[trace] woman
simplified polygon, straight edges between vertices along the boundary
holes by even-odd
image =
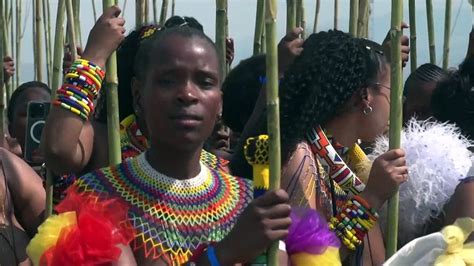
[[[83,174],[108,165],[108,159],[105,97],[100,96],[98,102],[95,118],[87,120],[82,120],[67,112],[59,112],[53,108],[45,125],[42,145],[49,168],[58,175]],[[119,111],[121,123],[121,137],[122,159],[138,156],[148,148],[147,133],[147,127],[143,118],[143,113],[137,112],[133,105],[131,83],[137,74],[132,67],[138,50],[144,41],[155,33],[160,27],[155,25],[145,26],[132,32],[124,39],[123,34],[125,30],[123,17],[102,17],[98,21],[91,32],[87,50],[96,54],[108,54],[108,50],[114,50],[119,46],[117,51],[119,84]],[[184,17],[172,17],[165,23],[165,27],[174,27],[182,25],[195,28],[202,31],[202,26],[194,18]],[[225,168],[227,162],[203,150],[202,161],[207,165],[218,168]],[[68,128],[68,134],[61,134],[56,128]],[[74,178],[63,180],[63,187],[67,187]],[[120,9],[114,11],[120,13]]]
[[[367,40],[357,39],[339,31],[329,31],[310,35],[303,45],[303,51],[286,72],[280,83],[282,156],[285,164],[282,174],[282,185],[290,195],[292,206],[303,206],[318,210],[337,227],[341,215],[353,196],[358,194],[356,200],[362,201],[375,210],[379,209],[388,198],[407,177],[404,155],[402,150],[392,150],[379,157],[372,168],[366,187],[348,166],[355,170],[356,158],[351,158],[345,163],[349,148],[353,148],[359,138],[364,141],[371,141],[387,130],[388,124],[390,100],[390,70],[380,45]],[[367,241],[362,241],[368,230],[361,232],[355,244],[344,241],[344,236],[339,232],[342,241],[348,244],[346,250],[342,249],[341,258],[347,258],[347,249],[357,249],[359,256],[363,242],[369,250],[364,258],[370,263],[378,264],[384,262],[383,244],[379,230],[372,220],[372,231],[368,234]],[[238,174],[247,173],[248,167],[231,168]],[[369,248],[372,239],[372,246],[380,249]]]
[[[10,99],[7,111],[9,134],[17,140],[21,147],[20,153],[18,156],[6,149],[0,148],[0,265],[30,265],[30,261],[27,257],[26,252],[26,247],[30,239],[29,237],[34,235],[38,226],[42,221],[42,214],[44,209],[45,195],[41,177],[23,160],[19,157],[24,149],[27,119],[27,109],[28,103],[32,101],[39,102],[49,102],[51,98],[50,94],[50,90],[44,83],[33,81],[22,84],[15,90]],[[36,157],[37,162],[41,162],[41,158]]]
[[[200,161],[203,144],[212,132],[222,107],[220,86],[222,81],[216,49],[213,43],[203,32],[190,27],[183,26],[160,30],[142,44],[138,51],[134,65],[136,76],[132,82],[134,97],[134,107],[142,114],[148,130],[150,148],[144,153],[118,165],[101,169],[79,178],[71,188],[67,197],[58,207],[59,212],[66,216],[69,210],[79,214],[85,209],[71,207],[75,199],[84,199],[75,202],[85,202],[92,197],[102,202],[117,199],[129,210],[126,219],[135,231],[131,239],[121,236],[119,242],[125,245],[132,241],[130,246],[139,265],[177,265],[193,260],[199,265],[220,263],[226,265],[249,261],[268,247],[271,242],[286,237],[291,220],[287,194],[279,189],[253,201],[251,184],[248,180],[230,176],[222,170],[207,166]],[[98,54],[93,50],[85,49],[83,58],[87,61],[77,61],[68,74],[84,64],[88,65],[87,71],[95,71],[89,75],[104,76],[99,72],[112,50]],[[53,260],[64,255],[60,245],[55,245],[51,250]],[[114,16],[118,8],[114,7],[106,11],[103,17]],[[54,107],[58,113],[72,111],[61,105]],[[31,254],[43,253],[30,247]],[[91,84],[89,91],[97,89],[96,84]],[[71,241],[64,240],[65,244],[76,244]],[[122,220],[114,226],[123,225]],[[33,243],[42,243],[39,238]],[[72,260],[77,257],[63,257]],[[75,248],[76,255],[81,251]],[[157,113],[156,106],[161,106]]]

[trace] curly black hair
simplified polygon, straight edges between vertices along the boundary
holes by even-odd
[[[149,58],[138,58],[140,48],[150,42],[157,35],[161,35],[165,32],[181,29],[191,28],[203,34],[203,27],[196,19],[189,17],[173,16],[166,21],[164,27],[152,24],[143,26],[129,33],[117,49],[117,72],[119,80],[118,88],[119,106],[119,117],[120,121],[135,113],[133,105],[133,98],[131,84],[133,78],[141,74],[146,67],[142,65],[136,66]],[[95,116],[97,121],[105,123],[107,119],[105,90],[101,90],[96,109]],[[143,32],[151,28],[157,29],[148,37],[143,37]],[[148,53],[142,53],[141,56],[148,56]]]
[[[431,100],[431,105],[434,117],[440,121],[454,123],[460,128],[464,136],[468,137],[469,139],[474,140],[474,58],[467,58],[460,66],[458,70],[449,73],[449,77],[439,83],[433,93]]]
[[[32,81],[21,84],[17,89],[15,89],[11,96],[9,102],[8,100],[7,115],[8,123],[12,123],[15,110],[16,106],[17,103],[23,93],[30,89],[37,88],[39,88],[45,91],[49,94],[51,94],[51,89],[45,83],[38,81]]]
[[[257,100],[265,79],[265,72],[266,68],[265,55],[257,55],[242,61],[234,68],[229,72],[222,85],[223,97],[223,110],[222,117],[225,124],[234,132],[242,132],[246,123],[250,117],[254,109]]]
[[[355,38],[348,34],[337,30],[331,30],[310,35],[303,45],[303,52],[295,60],[282,79],[280,88],[281,114],[281,135],[283,158],[287,159],[294,150],[297,143],[303,140],[311,127],[324,124],[339,114],[352,95],[359,90],[376,82],[379,74],[385,71],[387,62],[380,45],[369,40]]]

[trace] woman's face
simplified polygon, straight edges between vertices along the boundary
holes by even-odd
[[[139,95],[139,103],[144,112],[144,116],[152,146],[158,144],[181,149],[193,149],[202,145],[211,134],[218,116],[221,111],[221,92],[220,88],[221,80],[219,72],[219,63],[215,49],[209,42],[199,37],[186,37],[178,35],[171,35],[161,40],[154,49],[153,53],[155,60],[146,78],[144,86]]]
[[[390,111],[390,91],[391,93],[390,85],[390,68],[387,66],[379,75],[376,83],[370,85],[368,89],[367,105],[362,107],[367,111],[361,116],[361,129],[359,138],[363,141],[369,142],[374,141],[376,137],[380,136],[388,130]],[[369,105],[372,110],[370,111]]]

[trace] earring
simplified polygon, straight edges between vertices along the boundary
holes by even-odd
[[[370,105],[366,107],[365,107],[363,111],[364,115],[366,115],[370,114],[373,110],[373,109]]]
[[[218,115],[218,116],[219,121],[222,117],[222,113],[221,111]]]

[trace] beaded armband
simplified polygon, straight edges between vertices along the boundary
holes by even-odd
[[[84,59],[77,59],[65,74],[64,83],[59,90],[58,88],[56,99],[53,101],[53,105],[58,106],[66,110],[68,110],[86,120],[94,110],[94,101],[98,95],[102,85],[102,82],[105,77],[105,72],[98,66]]]
[[[345,246],[351,250],[355,250],[359,246],[363,244],[363,241],[366,234],[374,225],[378,219],[378,215],[376,211],[370,208],[369,204],[362,198],[356,195],[354,198],[347,201],[342,210],[337,216],[330,219],[329,227],[338,237]]]

